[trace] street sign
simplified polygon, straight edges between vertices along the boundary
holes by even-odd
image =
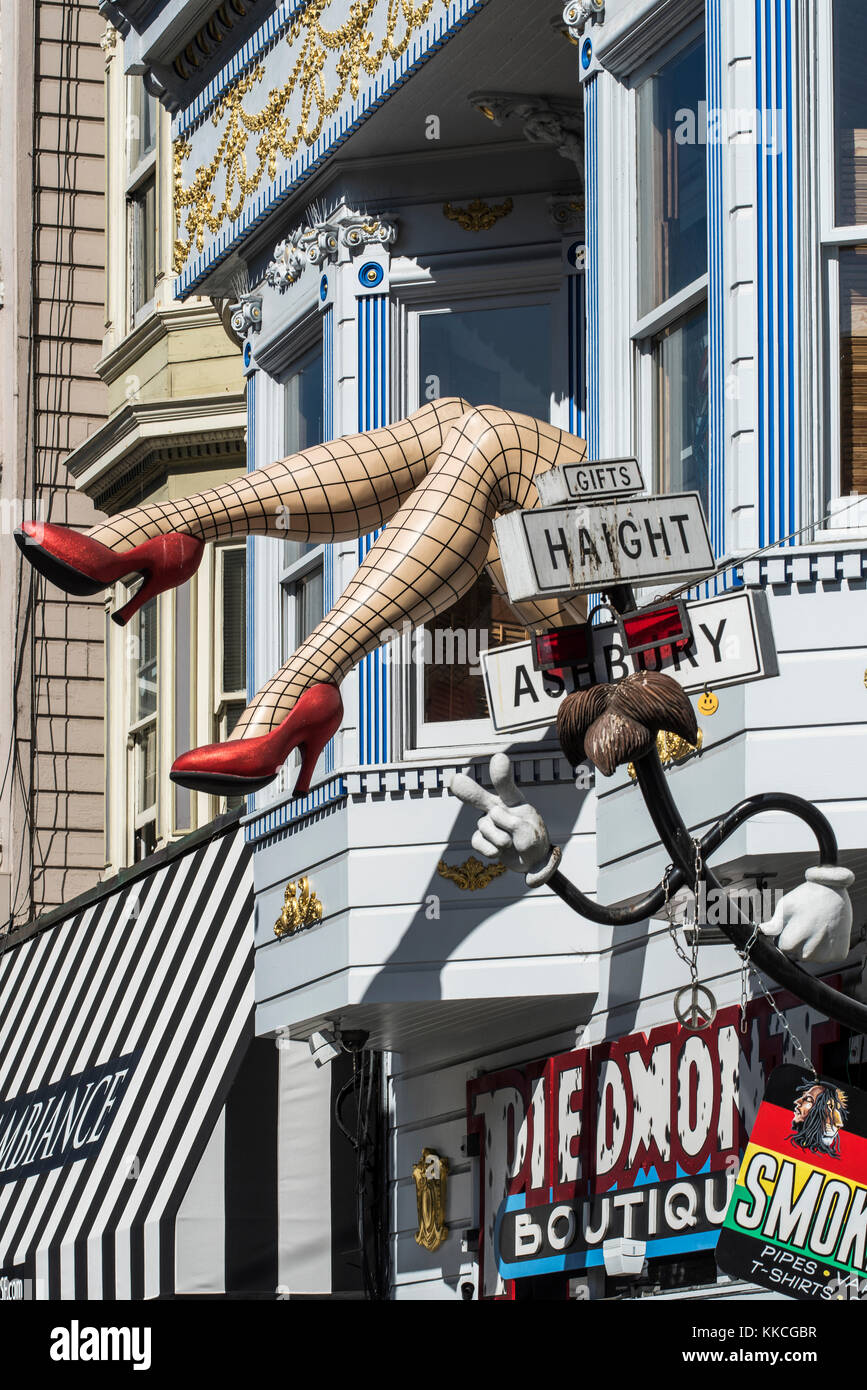
[[[558,672],[533,670],[532,641],[486,650],[480,657],[492,723],[497,733],[510,734],[548,726],[555,720],[559,704],[565,693],[597,683],[611,683],[635,670],[654,669],[672,676],[690,694],[775,676],[778,670],[767,601],[764,591],[740,589],[722,596],[686,604],[693,634],[687,647],[668,651],[663,661],[658,651],[646,651],[630,657],[625,654],[619,625],[611,623],[592,628],[592,668],[563,668]]]
[[[543,507],[576,500],[597,500],[604,497],[623,496],[641,492],[645,486],[639,466],[635,458],[617,458],[557,466],[537,477],[534,482]]]
[[[515,602],[597,590],[619,584],[667,584],[701,578],[713,572],[715,562],[698,493],[633,498],[616,502],[575,503],[567,506],[512,512],[497,518],[494,524],[509,597]]]

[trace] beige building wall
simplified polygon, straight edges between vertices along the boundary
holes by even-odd
[[[103,21],[94,0],[40,0],[32,7],[3,1],[0,11],[3,121],[0,146],[7,196],[0,200],[0,243],[7,294],[1,340],[14,369],[3,389],[0,428],[4,521],[0,543],[0,630],[3,728],[0,738],[0,767],[9,769],[0,798],[0,933],[10,920],[17,926],[94,885],[103,870],[103,602],[64,597],[19,560],[11,532],[23,514],[83,528],[97,515],[89,499],[73,489],[64,461],[105,419],[107,392],[92,369],[101,354],[104,319],[105,203]]]

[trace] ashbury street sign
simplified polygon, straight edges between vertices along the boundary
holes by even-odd
[[[716,566],[698,493],[654,496],[510,512],[494,522],[509,598],[516,601],[593,591],[616,584],[679,583],[709,575]]]
[[[645,1241],[647,1259],[714,1248],[735,1188],[740,1161],[770,1073],[782,1060],[782,1028],[769,1003],[763,999],[748,1004],[746,1033],[741,1033],[739,1006],[721,1009],[710,1027],[701,1033],[686,1032],[674,1023],[616,1040],[474,1078],[467,1084],[468,1132],[479,1135],[480,1293],[485,1298],[505,1295],[507,1280],[602,1266],[604,1240],[622,1236]],[[808,1051],[839,1038],[839,1025],[821,1019],[787,994],[775,998]]]
[[[592,628],[593,664],[591,668],[564,668],[560,671],[535,671],[530,641],[496,648],[480,654],[491,720],[497,733],[510,733],[547,726],[555,719],[559,704],[565,693],[595,683],[616,681],[636,669],[658,669],[673,677],[690,693],[743,683],[779,674],[766,596],[762,590],[738,590],[717,598],[686,604],[693,635],[683,651],[668,649],[663,660],[653,649],[628,658],[624,652],[619,628],[613,623]]]

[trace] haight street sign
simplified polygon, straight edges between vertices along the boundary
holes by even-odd
[[[748,1003],[746,1032],[741,1031],[739,1005],[723,1007],[707,1030],[692,1034],[671,1023],[561,1055],[515,1065],[471,1079],[467,1087],[467,1132],[478,1135],[480,1297],[501,1297],[507,1293],[506,1281],[539,1275],[576,1272],[603,1265],[603,1241],[619,1237],[645,1241],[648,1260],[715,1248],[725,1218],[740,1163],[770,1073],[782,1062],[782,1028],[768,1000]],[[774,998],[808,1051],[838,1041],[840,1029],[784,993]]]
[[[513,601],[589,592],[619,584],[664,584],[702,578],[715,571],[715,561],[698,493],[652,496],[607,502],[592,502],[506,513],[494,522],[508,593]]]
[[[717,1249],[717,1263],[725,1272],[802,1300],[840,1300],[851,1292],[860,1299],[867,1291],[867,1092],[808,1073],[801,1067],[783,1066],[774,1071],[751,1132]]]
[[[635,669],[658,669],[676,679],[689,694],[702,691],[706,685],[713,689],[778,675],[778,668],[766,594],[761,590],[740,589],[713,599],[692,602],[686,605],[692,628],[692,639],[683,651],[674,651],[661,662],[657,652],[645,651],[629,659],[624,653],[619,628],[613,623],[592,628],[594,663],[592,670],[565,668],[562,673],[534,671],[530,641],[483,651],[480,657],[491,719],[496,732],[506,734],[548,726],[556,717],[559,704],[565,693],[594,683],[613,682]]]
[[[633,458],[588,461],[555,467],[537,477],[534,482],[541,502],[545,507],[575,500],[594,500],[604,497],[625,496],[643,491],[644,483],[637,460]]]

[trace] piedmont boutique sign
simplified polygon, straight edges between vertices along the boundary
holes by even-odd
[[[138,1060],[138,1053],[133,1053],[111,1060],[38,1090],[9,1099],[0,1104],[0,1185],[92,1156],[101,1147]]]
[[[700,1033],[687,1032],[674,1023],[614,1041],[474,1078],[468,1084],[468,1131],[480,1136],[480,1296],[504,1296],[507,1280],[601,1266],[603,1241],[620,1235],[645,1241],[647,1258],[713,1248],[725,1218],[743,1151],[770,1072],[783,1060],[780,1024],[763,999],[749,1004],[747,1033],[741,1033],[739,1007],[721,1009],[711,1027]],[[836,1039],[839,1029],[787,995],[776,997],[807,1049]]]

